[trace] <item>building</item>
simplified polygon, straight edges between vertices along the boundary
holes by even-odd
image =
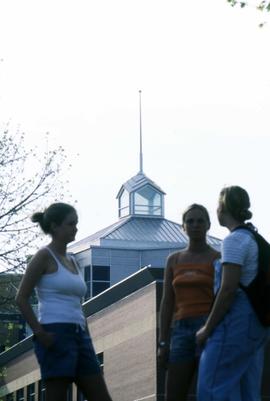
[[[74,253],[79,264],[84,271],[85,278],[88,288],[87,299],[96,295],[144,267],[149,266],[159,269],[163,269],[169,254],[187,246],[187,237],[179,224],[166,219],[164,215],[164,191],[141,171],[122,185],[117,195],[119,220],[113,224],[73,244],[69,249]],[[219,248],[220,240],[210,236],[208,236],[209,243],[214,247]]]

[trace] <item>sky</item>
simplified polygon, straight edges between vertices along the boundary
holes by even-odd
[[[12,0],[0,2],[0,125],[9,124],[12,129],[25,132],[27,146],[38,145],[42,153],[45,149],[45,134],[49,131],[49,146],[53,148],[62,145],[72,166],[65,174],[69,181],[68,188],[76,202],[79,218],[77,239],[81,239],[113,223],[118,220],[116,195],[122,184],[139,172],[139,89],[142,93],[143,172],[165,191],[165,218],[181,223],[181,214],[188,205],[195,202],[204,204],[209,210],[212,222],[210,234],[223,239],[228,232],[220,227],[216,217],[218,195],[223,185],[240,185],[249,192],[254,223],[265,237],[270,241],[269,190],[269,157],[270,54],[269,49],[270,15],[260,13],[253,7],[233,8],[224,0],[193,1],[155,0],[64,0],[30,1]],[[266,20],[264,28],[257,26]]]

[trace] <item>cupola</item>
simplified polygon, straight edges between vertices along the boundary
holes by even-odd
[[[159,186],[158,186],[142,172],[140,172],[122,185],[117,195],[118,203],[118,214],[119,218],[130,216],[157,217],[164,217],[164,196],[165,194]]]

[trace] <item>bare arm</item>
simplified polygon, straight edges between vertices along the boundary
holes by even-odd
[[[166,269],[165,269],[163,289],[163,294],[161,302],[159,322],[160,324],[160,328],[159,341],[163,341],[168,342],[169,338],[171,322],[174,308],[174,292],[172,283],[173,277],[171,266],[172,260],[172,255],[168,259]]]
[[[241,267],[240,265],[225,263],[227,264],[223,264],[223,269],[221,287],[218,293],[216,298],[212,309],[205,325],[197,334],[197,340],[199,344],[203,344],[212,332],[217,325],[224,317],[228,311],[232,304],[235,297],[236,293],[238,287],[241,274]]]
[[[34,334],[38,334],[39,332],[43,331],[42,327],[38,321],[29,302],[29,299],[37,283],[46,269],[47,258],[43,250],[41,250],[32,258],[28,266],[21,282],[15,299],[18,306],[24,318],[31,328]]]

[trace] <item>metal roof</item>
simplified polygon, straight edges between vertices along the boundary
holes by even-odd
[[[188,239],[180,224],[171,221],[164,218],[141,217],[129,216],[71,245],[69,248],[72,252],[79,252],[88,249],[92,246],[114,247],[121,248],[141,248],[145,249],[160,248],[183,248],[188,244]],[[219,239],[209,236],[208,237],[209,244],[215,247],[219,247],[220,243]]]
[[[117,199],[121,194],[124,188],[125,189],[129,192],[129,193],[135,191],[140,188],[146,185],[150,185],[156,189],[163,194],[165,194],[165,192],[153,181],[147,177],[144,173],[140,172],[138,174],[134,176],[122,185],[117,195]]]
[[[170,221],[166,219],[154,218],[148,218],[136,217],[132,216],[130,219],[126,220],[124,224],[119,227],[120,228],[115,229],[103,237],[104,239],[127,240],[134,241],[157,242],[186,242],[187,240],[186,234],[182,230],[179,224]]]

